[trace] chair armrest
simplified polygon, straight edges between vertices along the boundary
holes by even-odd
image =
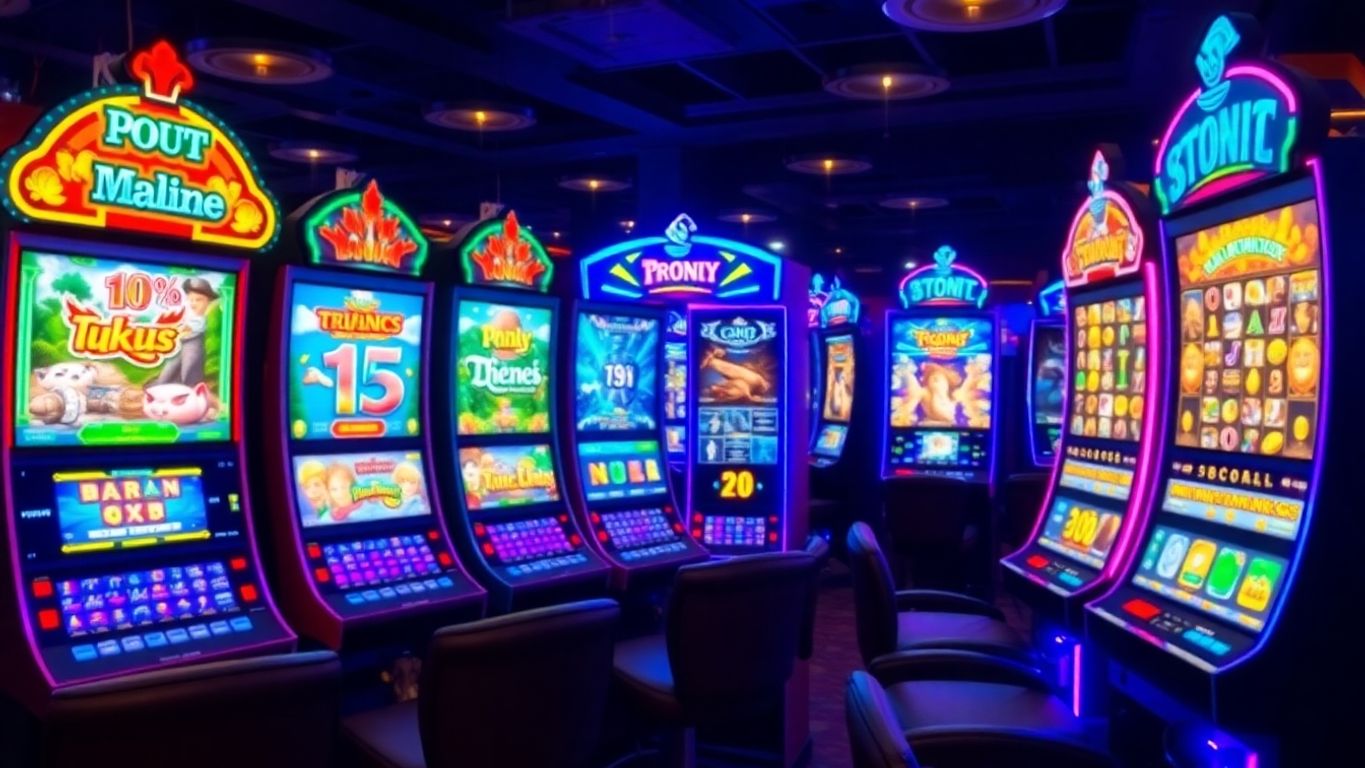
[[[995,683],[1018,686],[1044,692],[1053,692],[1055,687],[1041,670],[1011,659],[972,651],[938,649],[895,652],[876,657],[869,666],[869,672],[884,685],[914,681],[951,681]]]
[[[916,729],[911,736],[912,747],[921,758],[928,761],[947,756],[955,763],[971,765],[1064,765],[1070,768],[1114,768],[1116,763],[1113,757],[1102,749],[1061,734],[1019,728],[987,727],[976,724],[966,727],[944,726]]]
[[[898,611],[916,611],[977,614],[1003,620],[1003,613],[995,606],[983,600],[967,595],[947,591],[923,589],[913,589],[896,592],[896,606]]]

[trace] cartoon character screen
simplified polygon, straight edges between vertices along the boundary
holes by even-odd
[[[1074,346],[1070,435],[1137,442],[1141,435],[1146,395],[1146,336],[1147,330],[1145,297],[1139,292],[1132,296],[1080,304],[1071,309]]]
[[[553,313],[549,308],[517,306],[479,301],[461,301],[458,308],[456,409],[459,435],[477,435],[507,433],[547,433],[550,428],[549,388],[552,371],[550,353]]]
[[[1323,357],[1321,339],[1322,296],[1318,210],[1315,201],[1309,200],[1222,224],[1175,239],[1180,290],[1179,359],[1175,444],[1218,451],[1312,459],[1317,435],[1318,405]]]
[[[229,440],[232,396],[237,275],[195,268],[24,250],[19,258],[16,318],[15,383],[15,442],[21,446],[156,444]]]
[[[698,462],[708,464],[774,464],[778,463],[779,395],[782,372],[782,363],[777,323],[739,315],[732,318],[706,321],[699,328],[700,341],[695,348],[697,375]]]
[[[657,394],[657,358],[660,340],[660,322],[654,318],[584,313],[579,315],[577,331],[575,398],[576,428],[581,431],[613,431],[657,428],[656,414]]]
[[[1033,347],[1033,414],[1034,424],[1040,426],[1058,425],[1062,423],[1064,399],[1066,395],[1066,373],[1065,340],[1063,330],[1055,326],[1036,326]]]
[[[426,515],[432,510],[421,453],[414,451],[388,451],[384,452],[305,455],[293,457],[295,491],[302,525],[307,528]]]
[[[459,451],[462,484],[466,505],[471,510],[501,508],[558,501],[560,497],[552,453],[547,444],[504,446],[462,447]]]
[[[186,468],[121,470],[53,474],[53,485],[63,553],[67,554],[93,550],[106,551],[109,547],[208,539],[207,512],[200,468]]]
[[[846,424],[851,420],[854,387],[855,362],[853,340],[852,336],[843,335],[825,338],[825,373],[822,417],[826,420]]]
[[[289,416],[294,439],[358,438],[419,435],[420,426],[422,322],[425,299],[422,295],[353,289],[339,286],[299,283],[294,286],[289,339]]]
[[[895,428],[922,427],[957,427],[987,431],[991,425],[991,407],[993,343],[993,323],[987,319],[975,317],[944,317],[930,318],[899,316],[891,322],[890,425]]]
[[[665,494],[667,489],[659,443],[655,440],[588,442],[579,446],[580,475],[583,481],[584,495],[588,501],[619,498],[635,498]]]

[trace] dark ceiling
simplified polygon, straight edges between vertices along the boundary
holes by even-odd
[[[333,58],[334,77],[304,86],[249,84],[201,77],[194,94],[244,136],[281,203],[290,208],[332,185],[332,170],[278,161],[267,153],[273,141],[307,139],[347,145],[359,151],[358,169],[378,177],[391,194],[415,212],[473,213],[480,201],[500,197],[540,230],[562,229],[581,252],[621,234],[616,222],[636,219],[642,232],[662,227],[670,209],[681,203],[707,230],[787,243],[789,255],[819,264],[833,260],[872,283],[876,266],[891,271],[947,242],[993,277],[1030,278],[1052,268],[1063,230],[1082,192],[1090,152],[1098,141],[1121,145],[1134,180],[1145,181],[1157,130],[1180,94],[1196,83],[1192,57],[1208,20],[1217,12],[1244,11],[1261,16],[1275,54],[1329,52],[1365,55],[1365,3],[1348,0],[1072,0],[1054,18],[1011,30],[965,34],[913,32],[886,19],[875,0],[107,0],[33,0],[29,11],[0,21],[0,72],[28,102],[48,106],[89,85],[92,54],[145,45],[158,38],[249,37],[323,49]],[[928,99],[889,103],[848,101],[824,92],[821,81],[844,67],[888,61],[916,64],[947,76],[950,89]],[[539,120],[529,131],[481,136],[431,126],[421,113],[428,102],[477,99],[530,106]],[[875,164],[870,173],[826,178],[793,174],[783,166],[789,155],[828,152],[857,153]],[[558,188],[561,177],[583,173],[615,175],[635,182],[627,191],[592,195]],[[890,195],[927,195],[949,199],[948,207],[911,212],[885,209],[877,202]],[[776,222],[742,228],[715,221],[716,213],[754,207],[778,214]],[[1365,101],[1353,88],[1334,87],[1334,107],[1360,108]]]

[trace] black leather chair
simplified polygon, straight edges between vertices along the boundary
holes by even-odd
[[[809,659],[812,650],[815,595],[815,559],[805,551],[761,554],[686,566],[678,571],[666,613],[665,633],[618,642],[614,660],[617,687],[628,705],[654,723],[672,729],[673,738],[666,749],[671,765],[690,765],[694,760],[694,734],[697,727],[760,716],[779,707],[798,658]]]
[[[346,718],[341,725],[356,764],[389,768],[485,768],[534,765],[538,768],[576,768],[587,763],[598,744],[610,681],[614,635],[621,612],[613,600],[598,599],[527,611],[441,629],[435,633],[422,671],[419,699]]]
[[[807,539],[805,551],[814,558],[816,572],[819,573],[828,563],[832,554],[830,542],[822,536],[818,534],[810,534]]]
[[[341,693],[341,670],[338,658],[332,652],[310,652],[225,661],[155,671],[60,689],[54,694],[40,724],[40,764],[46,768],[71,768],[115,764],[139,765],[148,768],[181,768],[188,764],[218,768],[287,768],[330,765],[336,737]]]
[[[976,768],[980,766],[1008,766],[1012,768],[1113,768],[1113,758],[1094,744],[1097,739],[1071,711],[1067,704],[1053,694],[1051,685],[1038,670],[1009,659],[967,651],[937,650],[909,652],[880,657],[871,665],[870,676],[857,672],[847,688],[851,742],[857,766],[914,766],[914,761],[897,763],[896,756],[910,750],[921,763],[939,768]]]
[[[896,591],[890,569],[872,530],[866,523],[858,522],[851,527],[848,536],[849,565],[853,575],[857,637],[860,652],[865,666],[884,654],[908,650],[941,648],[972,650],[1004,656],[1028,663],[1036,663],[1035,653],[1027,639],[1009,626],[998,608],[977,598],[956,593],[933,590],[914,590]]]

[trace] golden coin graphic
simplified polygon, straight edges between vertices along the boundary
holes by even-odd
[[[1231,424],[1237,420],[1239,415],[1238,401],[1234,398],[1228,398],[1222,404],[1221,412],[1222,420],[1226,423]]]
[[[1262,453],[1268,455],[1275,455],[1279,453],[1283,446],[1283,433],[1277,431],[1273,431],[1266,434],[1262,441],[1261,448]]]
[[[1128,396],[1119,394],[1114,398],[1114,415],[1121,418],[1126,416],[1128,412]]]
[[[1194,423],[1194,416],[1192,411],[1186,410],[1182,413],[1181,420],[1181,431],[1187,433],[1192,431]]]
[[[1102,333],[1102,338],[1104,346],[1113,346],[1115,339],[1115,332],[1113,326],[1105,326]]]
[[[1294,419],[1292,428],[1295,439],[1302,442],[1308,438],[1310,429],[1309,421],[1307,417],[1300,415]]]
[[[1244,383],[1245,388],[1248,395],[1254,396],[1259,393],[1261,386],[1261,376],[1259,370],[1255,369],[1251,369],[1247,373],[1246,379]]]
[[[1288,348],[1284,339],[1277,338],[1271,341],[1267,347],[1266,356],[1267,362],[1272,365],[1279,365],[1283,363],[1287,356]]]

